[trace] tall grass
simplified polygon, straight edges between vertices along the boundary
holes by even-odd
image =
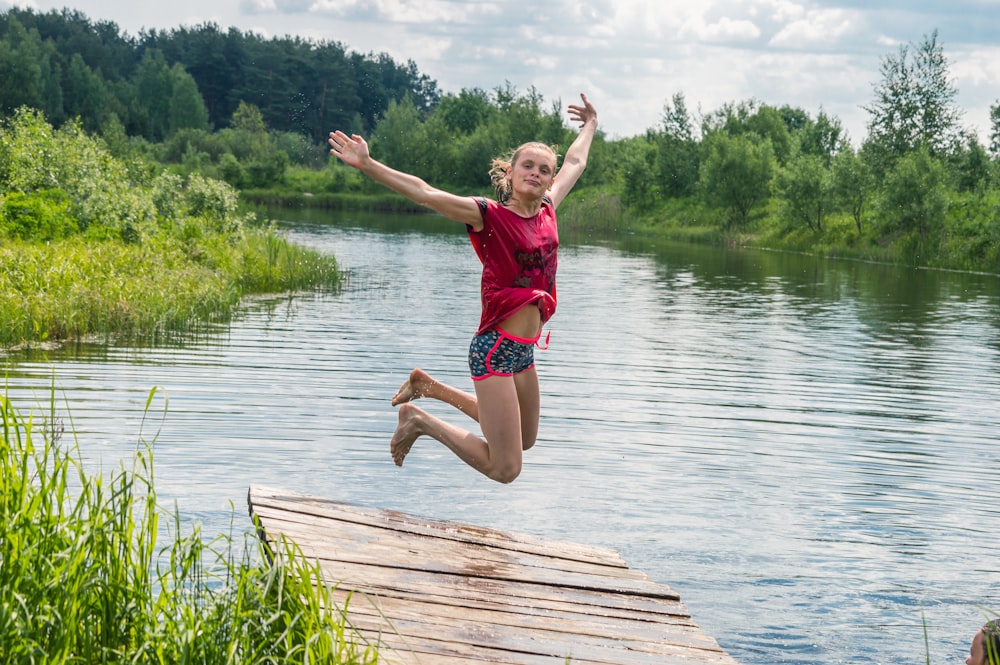
[[[164,233],[137,245],[116,241],[92,242],[76,236],[46,243],[10,240],[0,246],[0,348],[29,343],[94,336],[153,337],[166,332],[191,329],[206,321],[229,320],[244,294],[336,286],[340,279],[335,258],[293,244],[270,229],[253,229],[239,235],[205,234],[192,239]]]
[[[232,536],[221,536],[207,543],[198,530],[183,536],[179,515],[173,514],[173,540],[158,551],[156,543],[159,517],[153,480],[152,444],[140,439],[130,470],[123,466],[108,477],[83,471],[76,442],[65,446],[53,411],[39,421],[32,415],[22,418],[5,396],[1,396],[2,440],[0,447],[0,663],[292,663],[366,664],[377,662],[377,648],[366,644],[352,629],[322,580],[318,566],[307,563],[298,550],[286,543],[272,560],[259,544],[234,556]],[[147,414],[156,389],[146,403]]]

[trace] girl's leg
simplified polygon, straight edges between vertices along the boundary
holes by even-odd
[[[447,423],[412,404],[404,403],[400,406],[398,424],[390,445],[392,455],[396,464],[400,466],[418,436],[426,435],[438,440],[468,464],[490,478],[505,483],[512,482],[521,472],[523,439],[520,401],[515,381],[510,377],[494,376],[475,382],[477,403],[484,406],[477,410],[485,441],[467,431]],[[537,431],[537,421],[531,431]]]
[[[532,368],[513,376],[517,394],[520,414],[522,450],[527,450],[534,445],[537,437],[540,415],[540,392],[536,368]]]
[[[457,408],[474,420],[479,421],[478,404],[475,396],[443,383],[437,381],[421,369],[415,368],[392,399],[392,405],[397,406],[421,397],[430,397],[449,404]]]

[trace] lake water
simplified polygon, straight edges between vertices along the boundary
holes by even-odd
[[[128,457],[140,435],[155,440],[156,484],[160,501],[213,534],[249,528],[244,499],[252,482],[363,504],[614,548],[634,567],[678,591],[700,625],[745,664],[925,663],[924,621],[933,665],[963,662],[969,640],[989,609],[1000,610],[1000,416],[1000,277],[822,260],[781,253],[701,247],[631,238],[615,241],[564,235],[560,257],[559,310],[550,323],[551,348],[536,353],[543,397],[540,435],[517,482],[502,486],[481,477],[432,440],[420,439],[401,469],[393,466],[387,447],[397,419],[388,401],[412,367],[421,366],[441,379],[470,390],[465,356],[478,317],[478,263],[461,227],[435,218],[312,214],[283,225],[290,237],[336,255],[348,277],[340,292],[254,298],[235,321],[173,344],[153,347],[87,344],[7,355],[8,394],[22,413],[47,411],[54,382],[59,417],[76,432],[85,463],[109,469]],[[422,406],[457,423],[464,417],[443,405],[426,401]],[[155,385],[154,412],[142,424],[146,398]]]

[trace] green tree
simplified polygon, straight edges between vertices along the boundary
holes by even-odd
[[[407,96],[402,102],[389,101],[389,107],[377,125],[372,136],[372,145],[377,151],[380,160],[396,169],[427,179],[433,177],[428,173],[427,162],[427,155],[430,149],[425,140],[422,123],[417,109]]]
[[[650,208],[656,200],[658,193],[656,169],[657,147],[649,137],[641,136],[619,142],[618,153],[615,160],[619,167],[617,176],[621,183],[623,202],[628,206],[642,210]]]
[[[750,134],[770,141],[773,153],[779,164],[784,165],[792,153],[792,137],[786,117],[792,118],[787,111],[783,114],[776,108],[764,104],[752,99],[735,104],[727,103],[704,119],[702,134],[706,136],[717,131],[723,131],[731,136],[740,136]]]
[[[233,129],[246,135],[262,137],[267,135],[267,127],[264,121],[263,116],[259,108],[252,104],[244,102],[241,102],[233,114],[230,123]]]
[[[123,124],[117,114],[112,113],[105,119],[100,128],[99,133],[104,142],[105,146],[111,155],[118,159],[123,159],[131,155],[133,151],[133,147],[126,132]]]
[[[791,157],[793,152],[793,146],[792,135],[783,115],[776,108],[766,105],[761,105],[756,112],[748,118],[746,125],[748,131],[768,140],[771,144],[774,156],[779,165],[785,165]]]
[[[487,123],[478,126],[471,134],[465,137],[460,136],[455,138],[454,162],[456,174],[455,184],[469,189],[490,187],[490,180],[488,173],[492,159],[503,153],[509,146],[506,130],[497,123]]]
[[[232,129],[226,134],[230,150],[239,161],[245,178],[238,186],[261,188],[283,183],[285,171],[290,162],[288,154],[277,148],[267,127],[260,109],[251,104],[242,101],[232,116]],[[227,179],[231,174],[237,172],[229,165]]]
[[[12,115],[17,108],[24,106],[40,108],[43,100],[42,63],[44,50],[38,32],[26,30],[16,18],[10,17],[7,32],[0,41],[0,112],[5,116]]]
[[[429,181],[443,185],[455,186],[461,179],[456,164],[457,147],[454,138],[454,133],[447,126],[442,117],[435,112],[422,125],[421,130],[425,143],[422,147],[423,151],[424,168]]]
[[[269,40],[255,34],[244,34],[243,43],[246,58],[241,67],[241,75],[235,82],[230,94],[240,100],[255,105],[260,111],[267,126],[276,129],[293,128],[298,122],[298,110],[302,105],[302,91],[303,75],[307,70],[308,51],[303,42],[290,37]]]
[[[860,235],[863,229],[863,219],[866,207],[873,192],[873,178],[867,163],[852,149],[844,149],[834,156],[832,163],[833,184],[835,199],[838,206],[850,214]]]
[[[170,133],[170,105],[173,94],[173,80],[170,69],[162,53],[154,49],[144,53],[134,80],[135,97],[132,101],[136,128],[146,138],[153,141],[161,141]]]
[[[208,119],[208,111],[198,90],[196,82],[186,71],[183,66],[178,63],[172,66],[170,70],[171,84],[171,95],[168,118],[168,127],[170,135],[181,129],[207,130],[209,126]]]
[[[309,60],[314,75],[308,77],[303,89],[311,103],[307,103],[305,122],[307,130],[302,132],[311,138],[325,140],[326,134],[331,128],[341,128],[350,133],[359,133],[363,130],[359,123],[355,127],[355,120],[360,102],[357,92],[357,86],[349,60],[344,47],[340,44],[326,42],[320,44],[310,52]]]
[[[964,140],[962,145],[953,156],[953,164],[954,186],[960,192],[970,192],[983,191],[989,184],[991,172],[991,162],[986,150],[975,134],[969,133],[964,136]]]
[[[920,146],[925,144],[932,155],[940,157],[951,151],[958,142],[960,135],[959,121],[961,114],[954,102],[957,90],[949,78],[948,65],[935,30],[918,45],[902,45],[897,54],[885,56],[881,64],[881,80],[875,87],[875,99],[866,109],[870,116],[866,143],[870,144],[868,154],[874,158],[874,166],[883,173],[890,169],[896,160]]]
[[[208,126],[226,127],[241,101],[257,105],[271,130],[303,134],[319,144],[333,127],[368,135],[391,100],[400,101],[408,94],[424,121],[441,99],[435,82],[417,69],[415,62],[400,63],[385,54],[349,54],[339,42],[314,42],[295,37],[268,38],[233,28],[224,31],[214,24],[164,31],[143,31],[137,41],[121,33],[116,23],[92,22],[78,12],[66,10],[42,13],[14,8],[0,14],[0,114],[9,115],[21,104],[44,110],[50,119],[64,121],[63,102],[85,109],[95,106],[88,97],[78,98],[62,85],[91,92],[96,88],[78,66],[70,77],[66,74],[74,54],[83,60],[88,76],[103,80],[107,103],[98,117],[79,114],[84,126],[93,130],[103,124],[105,113],[117,113],[130,135],[159,141],[174,128],[190,124],[171,117],[170,102],[175,91],[166,84],[173,66],[180,63],[194,80],[208,113]]]
[[[244,74],[243,68],[248,59],[245,35],[234,27],[223,33],[217,24],[208,23],[195,28],[178,28],[171,31],[153,31],[143,35],[139,47],[146,49],[158,49],[172,62],[180,62],[195,80],[209,113],[209,124],[218,127],[225,127],[241,99],[238,89],[239,83]]]
[[[98,129],[104,120],[104,116],[108,111],[110,94],[102,77],[94,73],[79,54],[73,54],[67,68],[64,86],[65,92],[64,111],[70,117],[79,117],[86,128],[91,131]]]
[[[494,90],[494,99],[498,112],[495,117],[506,138],[503,142],[505,150],[529,141],[539,141],[551,144],[558,144],[562,137],[561,133],[555,136],[550,133],[551,127],[545,123],[542,109],[543,97],[536,88],[531,87],[523,94],[508,82]]]
[[[480,88],[463,88],[458,95],[450,94],[443,96],[434,111],[434,115],[440,117],[449,130],[458,134],[469,135],[481,125],[487,123],[495,114],[496,110],[491,103],[488,93]]]
[[[694,135],[694,125],[688,112],[684,95],[677,92],[669,103],[665,103],[656,161],[656,168],[662,194],[671,197],[682,197],[692,195],[697,184],[699,164],[698,145]]]
[[[793,133],[796,139],[799,152],[803,154],[820,156],[828,167],[834,156],[849,147],[842,125],[839,119],[830,116],[821,110],[815,120],[807,116],[802,126]]]
[[[703,194],[709,205],[725,208],[729,211],[727,226],[747,224],[753,206],[767,199],[775,167],[775,157],[770,141],[757,139],[744,135],[731,136],[724,132],[715,132],[707,137],[703,144],[707,155],[701,165],[700,178]]]
[[[823,231],[823,218],[833,204],[834,196],[833,178],[822,157],[811,154],[799,154],[791,160],[787,166],[779,169],[777,177],[778,188],[781,193],[785,209],[792,218],[807,225],[811,229],[818,232]]]
[[[946,184],[947,171],[943,163],[931,154],[929,148],[922,146],[900,158],[892,170],[886,176],[882,191],[882,215],[885,226],[884,232],[888,234],[916,232],[925,240],[932,230],[938,229],[943,222],[948,200]]]
[[[61,64],[65,64],[73,53],[79,54],[92,71],[99,72],[106,82],[113,83],[129,79],[134,72],[138,60],[135,41],[122,33],[116,23],[109,21],[91,21],[80,11],[64,9],[42,13],[27,9],[11,8],[5,15],[17,20],[29,30],[36,30],[43,43],[51,43],[60,57]],[[0,16],[0,33],[3,33],[3,18]]]

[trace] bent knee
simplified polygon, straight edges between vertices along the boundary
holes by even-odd
[[[521,471],[521,464],[515,465],[505,465],[493,471],[490,475],[491,478],[496,481],[504,484],[508,484],[514,481],[519,475]]]

